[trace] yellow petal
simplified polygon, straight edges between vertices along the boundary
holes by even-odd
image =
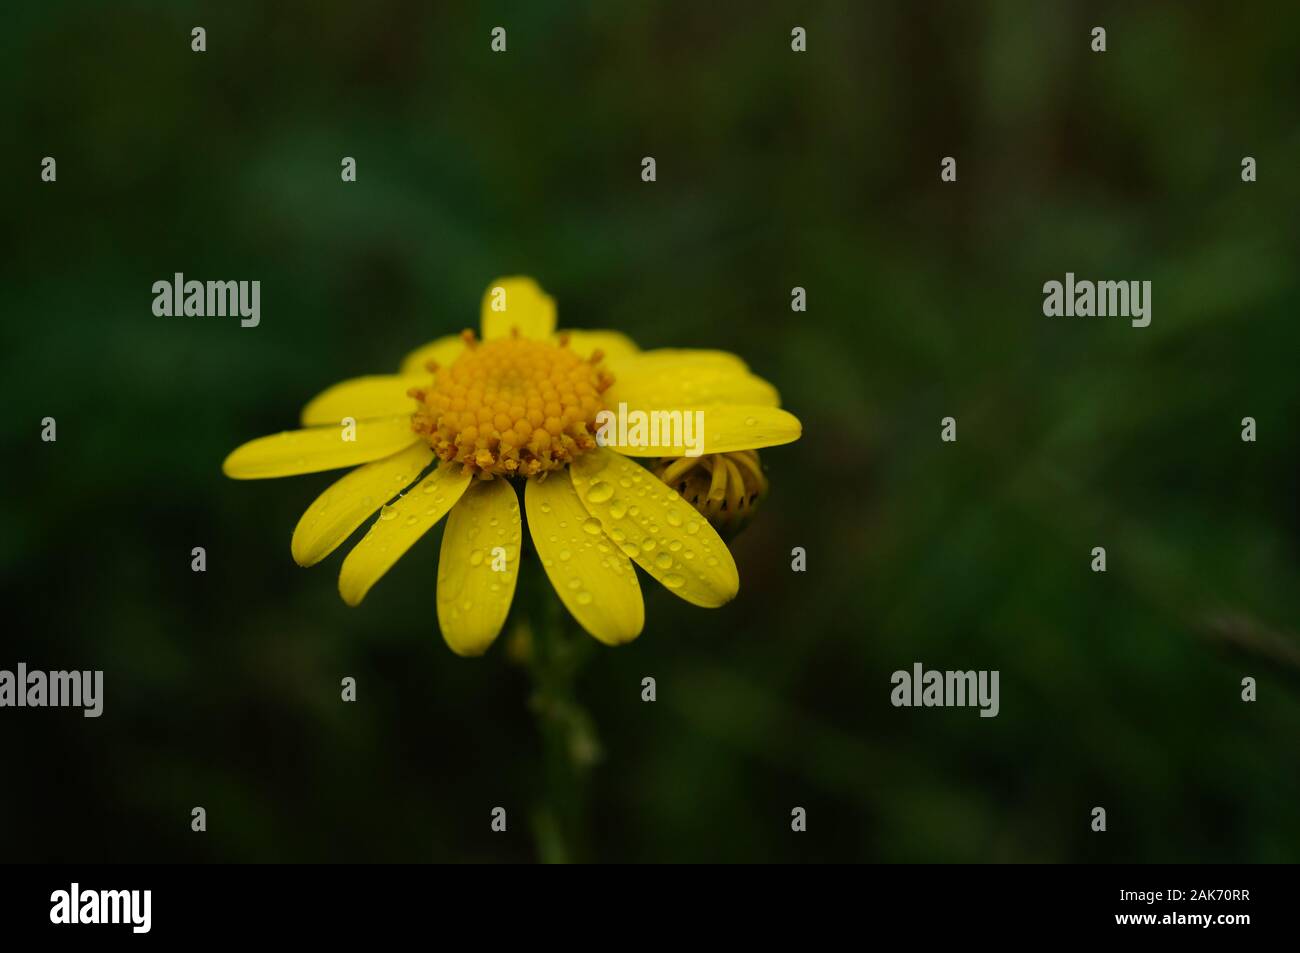
[[[463,656],[481,656],[496,638],[508,615],[518,576],[521,536],[520,508],[517,494],[506,478],[476,482],[454,508],[444,532],[438,567],[437,612],[442,635],[452,651]]]
[[[427,384],[427,362],[431,360],[443,367],[450,365],[465,349],[464,341],[458,334],[439,338],[407,354],[401,365],[400,374],[405,375],[425,375]]]
[[[739,579],[734,560],[716,531],[679,495],[637,464],[607,449],[599,448],[578,457],[569,467],[573,484],[587,512],[599,520],[606,534],[629,556],[674,594],[695,605],[714,608],[727,602],[738,593]]]
[[[338,480],[319,496],[303,514],[294,532],[291,546],[293,557],[300,566],[312,566],[327,556],[378,509],[411,484],[433,460],[433,453],[426,443],[420,442],[397,454],[359,467]]]
[[[621,443],[617,419],[596,434],[598,442],[627,456],[639,457],[682,456],[696,452],[710,454],[780,445],[796,441],[801,436],[801,423],[792,414],[772,406],[718,404],[678,410],[669,408],[637,415],[638,408],[627,408],[627,439]],[[643,420],[646,424],[638,430],[637,420]],[[691,428],[689,436],[686,431],[688,422]],[[699,427],[702,420],[703,440]],[[610,412],[617,413],[617,405]]]
[[[544,293],[534,280],[526,277],[500,278],[488,288],[483,298],[481,310],[481,335],[483,340],[508,337],[516,327],[522,337],[546,341],[555,332],[556,308],[554,300]]]
[[[374,375],[355,378],[335,384],[311,400],[302,411],[301,422],[304,426],[329,425],[337,426],[345,417],[356,420],[412,413],[419,405],[405,393],[409,388],[428,385],[432,379],[428,373],[417,375]]]
[[[530,535],[552,586],[572,615],[592,636],[609,645],[624,644],[637,637],[644,626],[644,606],[635,571],[626,555],[602,530],[600,521],[590,515],[574,489],[572,479],[565,469],[541,479],[527,480],[525,497]]]
[[[603,353],[605,364],[614,369],[622,362],[636,357],[640,352],[635,342],[621,332],[605,330],[563,330],[556,333],[556,338],[567,336],[570,349],[585,359],[589,357],[593,351],[599,350]]]
[[[698,369],[708,367],[748,372],[748,365],[738,356],[730,352],[707,349],[662,348],[642,351],[635,356],[638,369]],[[631,369],[625,364],[625,369]]]
[[[634,358],[615,370],[615,383],[605,396],[608,406],[616,406],[622,400],[634,409],[701,407],[722,403],[779,407],[779,394],[770,383],[752,374],[725,367],[680,368],[668,366],[639,366]]]
[[[223,472],[233,479],[259,479],[311,473],[352,466],[383,458],[404,449],[419,439],[413,431],[409,414],[395,417],[358,421],[354,427],[328,426],[289,431],[256,439],[238,447],[223,461]]]
[[[472,477],[458,464],[443,463],[396,501],[381,510],[380,516],[360,542],[349,553],[340,570],[339,591],[345,602],[353,606],[358,605],[370,589],[413,544],[440,520],[464,494]]]

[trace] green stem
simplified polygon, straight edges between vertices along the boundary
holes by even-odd
[[[576,700],[576,680],[593,646],[584,633],[575,633],[566,613],[541,573],[534,575],[533,612],[529,615],[533,636],[529,664],[535,687],[530,704],[537,721],[542,744],[542,800],[533,817],[540,860],[547,863],[565,863],[583,860],[586,854],[584,825],[587,781],[590,768],[600,755],[591,719]]]

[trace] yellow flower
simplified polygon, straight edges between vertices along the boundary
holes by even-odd
[[[653,464],[650,469],[661,481],[673,488],[727,538],[735,535],[747,524],[769,489],[757,450],[747,449],[732,452],[694,457],[666,457]]]
[[[721,351],[664,349],[641,352],[625,335],[609,331],[555,331],[555,303],[529,278],[497,280],[483,298],[480,341],[470,332],[436,340],[408,355],[397,374],[353,378],[329,388],[307,404],[300,417],[303,428],[253,440],[230,453],[222,468],[235,479],[271,478],[356,466],[310,504],[292,535],[292,557],[305,567],[324,559],[378,510],[380,516],[344,559],[338,583],[343,600],[354,607],[389,568],[442,517],[447,516],[437,575],[437,613],[443,636],[456,654],[479,655],[492,644],[507,617],[517,579],[522,537],[520,503],[513,481],[522,481],[529,533],[550,581],[568,611],[592,636],[612,646],[634,640],[644,625],[644,608],[634,562],[678,597],[701,607],[718,607],[736,596],[740,579],[726,544],[699,511],[630,457],[682,457],[682,443],[651,438],[627,441],[609,421],[616,408],[628,417],[660,410],[663,420],[703,420],[697,452],[722,462],[742,451],[792,442],[802,433],[799,420],[780,408],[777,392],[735,356]]]

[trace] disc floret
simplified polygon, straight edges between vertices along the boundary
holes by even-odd
[[[447,367],[429,366],[434,378],[429,388],[413,388],[409,394],[422,404],[412,417],[412,428],[424,438],[440,460],[460,463],[483,480],[496,476],[535,476],[568,465],[575,457],[596,447],[596,415],[605,408],[603,395],[614,380],[600,365],[603,356],[598,350],[586,359],[573,352],[564,336],[555,342],[529,339],[517,334],[484,342],[476,340],[472,331],[465,331],[466,350]]]

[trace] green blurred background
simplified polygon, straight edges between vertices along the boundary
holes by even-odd
[[[648,625],[631,647],[594,650],[576,686],[605,755],[590,773],[578,858],[624,861],[1294,861],[1300,859],[1297,414],[1300,7],[1270,3],[593,3],[27,3],[4,12],[3,428],[7,476],[0,553],[8,619],[0,667],[105,669],[105,714],[1,709],[3,860],[528,861],[540,856],[531,818],[547,791],[528,675],[499,644],[482,660],[459,660],[442,644],[433,610],[437,532],[410,552],[355,611],[335,593],[340,552],[311,572],[293,565],[288,538],[302,510],[337,474],[240,484],[221,477],[223,455],[248,438],[294,426],[304,401],[340,378],[391,370],[410,347],[476,323],[480,294],[497,275],[532,274],[558,299],[562,325],[622,329],[646,346],[728,347],[776,384],[806,427],[800,443],[763,453],[774,490],[735,548],[742,593],[721,611],[687,607],[643,575]],[[1001,713],[890,707],[890,673],[919,661],[932,668],[1001,670]],[[1064,275],[1153,281],[1153,323],[1043,317],[1041,286]],[[178,270],[195,279],[260,279],[263,320],[154,317],[150,285]],[[939,159],[957,157],[958,183],[940,184]],[[510,832],[490,833],[489,810],[507,807]],[[940,443],[940,418],[958,418],[958,443]],[[808,313],[790,313],[792,286],[808,288]],[[490,53],[489,30],[507,27],[508,53]],[[58,159],[57,185],[38,180],[44,155]],[[790,52],[792,26],[807,27],[808,53]],[[1259,182],[1240,182],[1242,156],[1258,159]],[[359,702],[340,702],[339,680],[357,678]],[[358,182],[340,183],[341,157],[357,158]],[[191,547],[207,547],[208,572],[190,572]],[[191,806],[207,808],[208,832],[190,832]],[[42,417],[58,419],[58,443],[39,441]],[[1088,570],[1095,545],[1108,548],[1108,573]],[[1108,28],[1108,52],[1089,51],[1094,25]],[[1092,806],[1108,809],[1107,833],[1089,830]],[[190,52],[191,27],[207,28],[207,53]],[[808,832],[790,832],[792,807],[808,809]],[[1240,701],[1244,675],[1258,678],[1259,701]],[[1258,443],[1239,440],[1245,415],[1258,419]],[[640,181],[643,155],[657,158],[658,182]],[[793,546],[807,548],[808,572],[790,572]],[[645,675],[657,678],[658,702],[639,700]]]

